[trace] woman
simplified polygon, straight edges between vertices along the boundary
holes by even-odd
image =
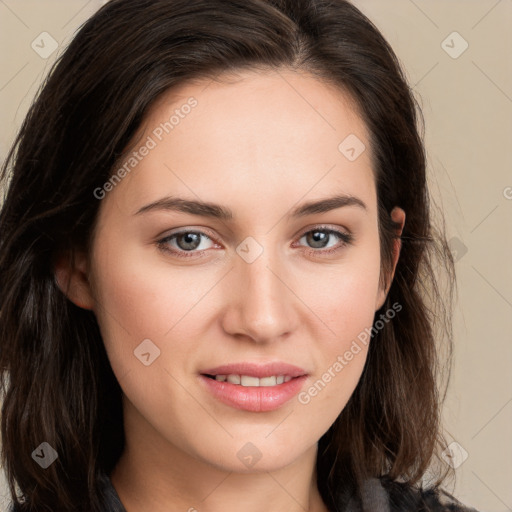
[[[449,305],[442,302],[432,264],[436,256],[453,286],[453,262],[444,237],[431,226],[423,144],[417,126],[416,104],[392,50],[372,23],[345,0],[111,0],[84,25],[54,67],[24,123],[2,172],[7,191],[0,218],[0,359],[5,378],[1,425],[2,455],[15,511],[108,511],[231,510],[243,503],[247,510],[334,511],[469,510],[439,487],[452,468],[432,467],[445,445],[440,426],[439,370],[450,365]],[[435,315],[440,315],[448,355],[439,358]],[[438,478],[425,487],[427,468]]]

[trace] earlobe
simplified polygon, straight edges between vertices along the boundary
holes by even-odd
[[[56,281],[60,289],[67,297],[72,302],[77,306],[84,309],[92,310],[94,305],[94,301],[89,281],[87,275],[87,269],[88,265],[86,255],[80,251],[72,255],[65,253],[60,254],[55,261],[54,266],[54,273]]]
[[[396,237],[393,243],[393,256],[391,276],[390,277],[388,286],[384,291],[379,285],[379,291],[375,311],[381,308],[384,303],[394,278],[396,268],[400,255],[402,244],[400,237],[404,228],[406,215],[403,209],[398,207],[394,207],[391,213],[391,217],[394,222],[400,224],[396,231]]]

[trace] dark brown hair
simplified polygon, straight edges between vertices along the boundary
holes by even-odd
[[[222,77],[222,73],[247,69],[290,69],[306,72],[335,85],[351,96],[368,128],[377,190],[383,285],[389,273],[396,228],[389,215],[396,204],[407,212],[400,257],[386,302],[375,316],[376,320],[396,302],[403,309],[373,336],[361,379],[343,412],[320,440],[317,463],[318,487],[326,504],[335,511],[367,477],[375,476],[416,485],[444,446],[440,423],[441,368],[450,368],[452,339],[450,321],[454,279],[453,260],[442,229],[435,229],[432,223],[419,107],[392,50],[378,30],[359,10],[345,0],[111,0],[84,24],[52,68],[29,111],[1,172],[7,188],[0,216],[0,368],[3,376],[1,429],[3,462],[14,502],[32,511],[100,511],[104,505],[98,489],[99,478],[113,469],[124,447],[121,390],[111,369],[94,314],[71,303],[56,284],[53,267],[57,255],[88,248],[100,204],[92,192],[108,180],[154,102],[169,89],[193,79]],[[59,453],[58,460],[43,472],[30,455],[45,440]],[[442,292],[437,270],[444,270],[446,290]],[[445,471],[433,485],[440,485],[450,468]]]

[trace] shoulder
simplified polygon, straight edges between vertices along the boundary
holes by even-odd
[[[100,494],[102,496],[102,500],[105,504],[109,512],[127,512],[123,505],[111,481],[109,476],[105,473],[101,473],[98,478]]]
[[[380,478],[371,478],[365,481],[358,497],[353,496],[347,506],[343,508],[344,512],[479,512],[475,509],[464,505],[453,496],[441,488],[420,488],[404,483],[392,480],[384,476]]]
[[[98,499],[104,512],[126,512],[126,511],[108,475],[102,472],[97,475],[97,483]],[[13,503],[12,503],[10,508],[5,512],[31,512],[36,509],[31,506],[24,504],[17,506]],[[46,506],[44,510],[47,510]]]
[[[403,483],[381,478],[378,481],[388,498],[389,508],[389,512],[421,511],[424,512],[478,512],[476,509],[466,506],[445,490],[441,488],[417,488]]]

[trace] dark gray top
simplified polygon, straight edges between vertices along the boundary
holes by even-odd
[[[331,512],[370,512],[479,512],[475,509],[465,506],[454,497],[442,489],[421,491],[397,482],[388,482],[374,477],[365,482],[362,492],[362,500],[353,497],[346,508],[339,507]],[[103,481],[104,489],[104,494],[108,503],[108,512],[126,512],[115,489],[106,475]]]

